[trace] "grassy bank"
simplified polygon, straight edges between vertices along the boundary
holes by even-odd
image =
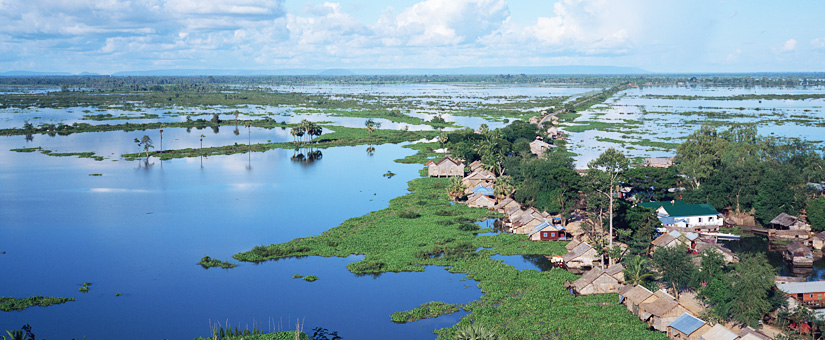
[[[70,301],[75,301],[75,298],[55,297],[46,297],[37,295],[39,296],[28,297],[21,299],[20,298],[4,297],[0,297],[0,310],[8,312],[9,311],[19,311],[34,306],[38,306],[45,307],[57,304],[61,304]]]

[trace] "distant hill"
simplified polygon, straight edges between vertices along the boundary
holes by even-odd
[[[66,72],[46,72],[24,71],[9,71],[0,73],[0,76],[70,76],[74,74]]]

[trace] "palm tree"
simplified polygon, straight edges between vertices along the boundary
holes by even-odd
[[[148,135],[144,135],[141,139],[135,138],[134,141],[138,146],[138,155],[140,152],[142,146],[146,153],[147,161],[148,161],[149,156],[148,151],[150,148],[154,148],[152,144],[152,140],[151,139]]]
[[[464,196],[466,188],[461,177],[452,177],[449,185],[447,188],[447,192],[449,197],[454,200]]]
[[[290,133],[296,140],[304,135],[304,131],[299,127],[293,127],[290,132]]]
[[[369,134],[371,135],[376,129],[380,128],[381,124],[380,122],[376,122],[372,119],[370,117],[365,123],[365,127],[366,127]]]
[[[631,285],[638,285],[643,284],[654,277],[654,274],[649,271],[649,267],[651,266],[650,259],[637,255],[630,259],[625,263],[626,267],[624,271],[625,278],[625,282]]]
[[[495,332],[484,327],[478,323],[473,323],[459,328],[455,338],[461,340],[498,340],[499,338]]]
[[[202,153],[203,145],[203,140],[206,136],[203,134],[201,134],[200,137],[200,147]]]
[[[160,136],[160,149],[161,153],[163,152],[162,141],[163,131],[164,131],[162,126],[159,130]]]
[[[495,196],[499,198],[503,198],[507,197],[512,194],[515,189],[511,176],[501,176],[496,179],[494,185],[494,192]]]

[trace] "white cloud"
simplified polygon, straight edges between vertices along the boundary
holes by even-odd
[[[797,42],[798,41],[792,38],[785,41],[785,42],[781,50],[781,51],[786,52],[790,52],[795,50],[796,48]]]
[[[475,42],[479,38],[489,34],[498,29],[509,16],[509,10],[505,0],[426,0],[406,9],[396,16],[389,12],[385,13],[376,25],[376,31],[384,34],[383,41],[389,45],[430,46],[436,46],[455,45]]]

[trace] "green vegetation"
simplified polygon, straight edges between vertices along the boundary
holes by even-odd
[[[794,100],[817,99],[825,98],[825,94],[817,93],[810,93],[808,94],[750,94],[726,96],[699,96],[677,95],[656,95],[650,94],[642,96],[645,98],[666,99],[689,100],[728,100],[732,101],[751,100]]]
[[[471,208],[450,202],[446,196],[447,178],[419,178],[409,183],[411,193],[391,200],[388,208],[348,220],[318,236],[296,239],[287,243],[260,246],[234,256],[237,260],[257,262],[295,256],[348,256],[354,254],[363,254],[365,259],[347,265],[350,271],[360,274],[379,274],[383,272],[423,271],[425,265],[445,266],[450,272],[466,274],[469,279],[476,280],[483,293],[481,300],[472,302],[464,307],[471,314],[453,328],[438,331],[442,339],[456,338],[457,329],[475,321],[505,338],[538,339],[551,335],[564,339],[578,339],[592,336],[597,329],[602,337],[610,338],[665,339],[662,333],[648,331],[646,325],[620,305],[599,305],[585,304],[594,298],[578,298],[569,294],[563,286],[563,282],[575,280],[577,276],[561,269],[542,272],[531,270],[518,271],[511,266],[490,258],[492,254],[525,254],[548,255],[565,253],[564,242],[531,242],[523,235],[504,234],[474,237],[472,231],[462,231],[457,227],[466,221],[475,221],[497,215],[488,210]],[[401,218],[400,214],[411,208],[415,206],[420,217],[413,219]],[[614,294],[605,298],[612,301],[617,298]],[[587,320],[571,324],[569,320]]]
[[[237,267],[237,264],[230,263],[225,261],[221,261],[216,259],[214,259],[209,256],[204,256],[199,263],[195,263],[206,269],[214,267],[220,267],[226,269]]]
[[[90,291],[90,289],[89,287],[93,284],[89,282],[84,282],[80,288],[78,290],[83,293],[86,293]]]
[[[189,148],[148,152],[149,156],[154,156],[164,160],[178,158],[233,154],[250,152],[262,152],[277,148],[284,149],[293,149],[299,147],[318,149],[333,147],[372,144],[397,143],[418,140],[424,138],[431,138],[436,135],[436,131],[420,131],[376,130],[369,134],[365,128],[351,128],[335,126],[330,127],[334,132],[319,136],[309,142],[300,144],[288,142],[282,143],[263,143],[247,145],[237,144],[222,146],[199,148]],[[133,160],[143,157],[138,152],[121,155],[128,160]]]
[[[256,329],[254,333],[248,329],[244,330],[232,329],[225,330],[221,328],[215,333],[217,337],[196,338],[193,340],[211,340],[215,339],[224,340],[293,340],[297,339],[304,340],[310,340],[308,334],[301,332],[292,331],[285,331],[270,333],[263,333]]]
[[[37,295],[39,296],[28,297],[22,299],[10,297],[0,297],[0,310],[7,312],[12,311],[19,311],[34,306],[38,306],[45,307],[57,304],[61,304],[70,301],[75,301],[75,298],[55,297],[46,297]]]
[[[308,282],[313,282],[318,280],[318,277],[313,275],[309,275],[303,278],[303,279]]]
[[[101,156],[96,156],[94,152],[82,152],[62,153],[58,153],[51,150],[42,149],[42,147],[35,147],[31,148],[26,148],[10,149],[10,151],[15,152],[21,152],[28,153],[36,151],[40,151],[40,153],[50,156],[57,157],[66,157],[77,156],[80,158],[90,158],[96,161],[102,161],[104,158]]]
[[[432,318],[447,314],[458,312],[460,309],[460,305],[449,304],[442,302],[437,302],[433,301],[424,304],[410,311],[396,312],[391,315],[391,321],[398,323],[404,323],[416,321],[423,319]]]

